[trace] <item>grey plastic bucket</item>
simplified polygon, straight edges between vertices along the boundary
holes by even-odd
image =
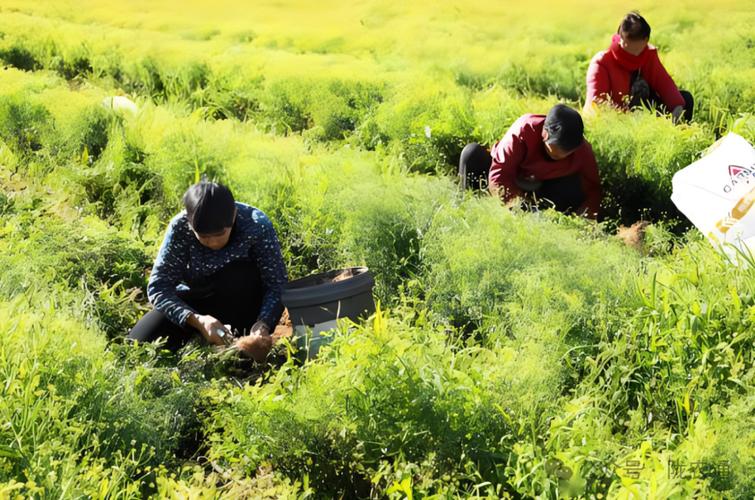
[[[287,308],[294,330],[294,337],[301,360],[313,359],[317,354],[321,346],[325,345],[332,340],[332,330],[337,327],[337,319],[347,318],[356,321],[373,313],[375,309],[372,293],[374,278],[366,267],[352,267],[313,275],[290,282],[283,288],[282,301]]]

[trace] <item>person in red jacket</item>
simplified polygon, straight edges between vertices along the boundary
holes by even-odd
[[[598,215],[601,198],[601,190],[597,164],[590,144],[583,138],[584,128],[582,119],[577,111],[563,104],[557,104],[546,115],[526,114],[516,120],[501,140],[496,143],[490,152],[476,143],[468,144],[461,153],[459,171],[463,187],[483,185],[486,177],[489,191],[507,203],[519,198],[534,202],[538,206],[550,206],[561,212],[582,214],[594,219]]]
[[[587,91],[584,112],[590,112],[594,102],[608,102],[620,109],[627,110],[637,106],[644,106],[658,109],[665,113],[670,112],[675,123],[683,117],[687,121],[692,120],[693,106],[693,97],[688,91],[680,91],[660,61],[655,47],[648,44],[651,28],[645,19],[638,12],[630,12],[622,20],[616,34],[612,36],[610,49],[597,53],[591,60],[586,77]]]

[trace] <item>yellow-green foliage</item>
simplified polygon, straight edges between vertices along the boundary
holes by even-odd
[[[170,415],[177,407],[189,409],[196,394],[189,388],[173,384],[173,395],[158,401],[150,392],[157,379],[149,379],[158,373],[147,368],[129,369],[112,352],[105,352],[105,338],[75,316],[70,303],[49,291],[30,292],[0,306],[4,334],[0,340],[0,355],[3,384],[0,390],[0,412],[4,423],[0,433],[0,468],[7,494],[17,488],[26,495],[69,497],[85,495],[112,495],[127,498],[139,497],[141,480],[149,479],[151,468],[169,460],[185,421],[192,413],[183,411],[183,415]]]
[[[161,92],[182,83],[201,88],[203,67],[222,78],[231,78],[233,88],[258,79],[275,80],[325,74],[334,79],[364,78],[406,82],[429,71],[445,83],[450,78],[464,85],[481,86],[494,81],[517,90],[542,94],[554,93],[572,101],[584,96],[584,73],[591,56],[606,46],[627,6],[620,2],[543,2],[533,5],[510,2],[478,2],[474,6],[422,1],[400,6],[381,1],[353,4],[330,2],[313,6],[299,2],[242,4],[231,0],[216,3],[167,1],[148,5],[90,0],[75,3],[55,1],[28,2],[13,0],[4,3],[3,15],[6,49],[17,62],[30,68],[42,65],[70,74],[81,70],[99,75],[107,74]],[[695,91],[702,117],[715,125],[752,108],[754,70],[749,29],[755,15],[744,3],[730,0],[666,6],[647,1],[634,5],[648,18],[653,29],[651,39],[661,50],[664,62],[682,87]],[[532,15],[535,9],[548,14],[542,17]]]
[[[485,2],[466,5],[432,2],[207,2],[5,1],[0,12],[0,137],[0,496],[45,497],[295,498],[305,496],[413,497],[418,496],[752,498],[755,488],[752,478],[755,290],[752,259],[743,255],[736,266],[694,232],[678,238],[668,233],[670,178],[728,129],[755,140],[752,35],[755,12],[745,1],[641,3],[662,59],[680,86],[694,91],[698,111],[694,123],[675,127],[667,117],[601,109],[585,123],[604,179],[606,223],[601,225],[551,213],[508,212],[491,198],[458,193],[452,174],[460,149],[470,140],[491,146],[521,113],[544,113],[559,100],[579,107],[588,60],[607,43],[627,6],[620,2]],[[381,309],[365,324],[343,328],[318,360],[300,367],[292,359],[273,369],[259,366],[238,380],[238,366],[202,348],[188,347],[178,359],[152,346],[121,345],[123,334],[148,307],[143,294],[150,263],[186,186],[202,175],[228,183],[238,199],[265,210],[277,230],[291,278],[341,266],[367,264],[375,274]],[[618,221],[633,221],[643,212],[661,221],[647,230],[642,251],[626,248],[607,233]],[[729,465],[725,478],[708,470],[674,478],[671,461]],[[139,105],[136,115],[105,110],[102,98],[126,93]],[[623,466],[636,461],[642,469],[634,476]]]

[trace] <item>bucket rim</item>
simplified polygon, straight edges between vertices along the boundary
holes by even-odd
[[[281,298],[286,307],[291,308],[312,306],[342,300],[365,293],[370,293],[374,284],[374,279],[368,268],[364,266],[345,268],[318,273],[292,281],[284,285]],[[307,285],[307,283],[316,282],[320,279],[334,277],[345,271],[351,271],[354,275],[337,282],[329,282]]]

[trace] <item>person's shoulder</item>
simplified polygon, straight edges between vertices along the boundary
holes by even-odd
[[[577,151],[580,155],[585,156],[593,157],[594,159],[594,154],[592,146],[590,142],[586,139],[584,139],[582,145],[580,145]]]
[[[539,138],[545,119],[545,115],[529,113],[523,115],[518,118],[514,125],[514,128],[518,129],[521,134],[537,133]]]
[[[252,206],[242,202],[236,201],[235,205],[237,212],[237,217],[246,218],[251,218],[252,214],[256,208]]]
[[[257,228],[271,225],[271,221],[263,211],[253,206],[240,202],[236,202],[237,214],[237,219],[241,222],[243,226],[252,230],[256,230]]]
[[[523,115],[518,119],[524,123],[538,123],[544,121],[546,115],[542,114],[528,113]]]
[[[174,246],[182,246],[187,244],[192,240],[193,236],[185,210],[174,216],[169,222],[164,237],[164,241],[167,242]]]
[[[662,65],[659,55],[658,50],[655,46],[648,44],[646,51],[647,53],[645,57],[644,64],[656,65]]]
[[[595,65],[599,66],[605,64],[607,58],[611,57],[609,50],[601,50],[594,55],[591,60],[590,63],[591,66]]]
[[[168,225],[168,229],[172,232],[183,232],[190,231],[187,214],[185,210],[175,215],[170,221]]]

